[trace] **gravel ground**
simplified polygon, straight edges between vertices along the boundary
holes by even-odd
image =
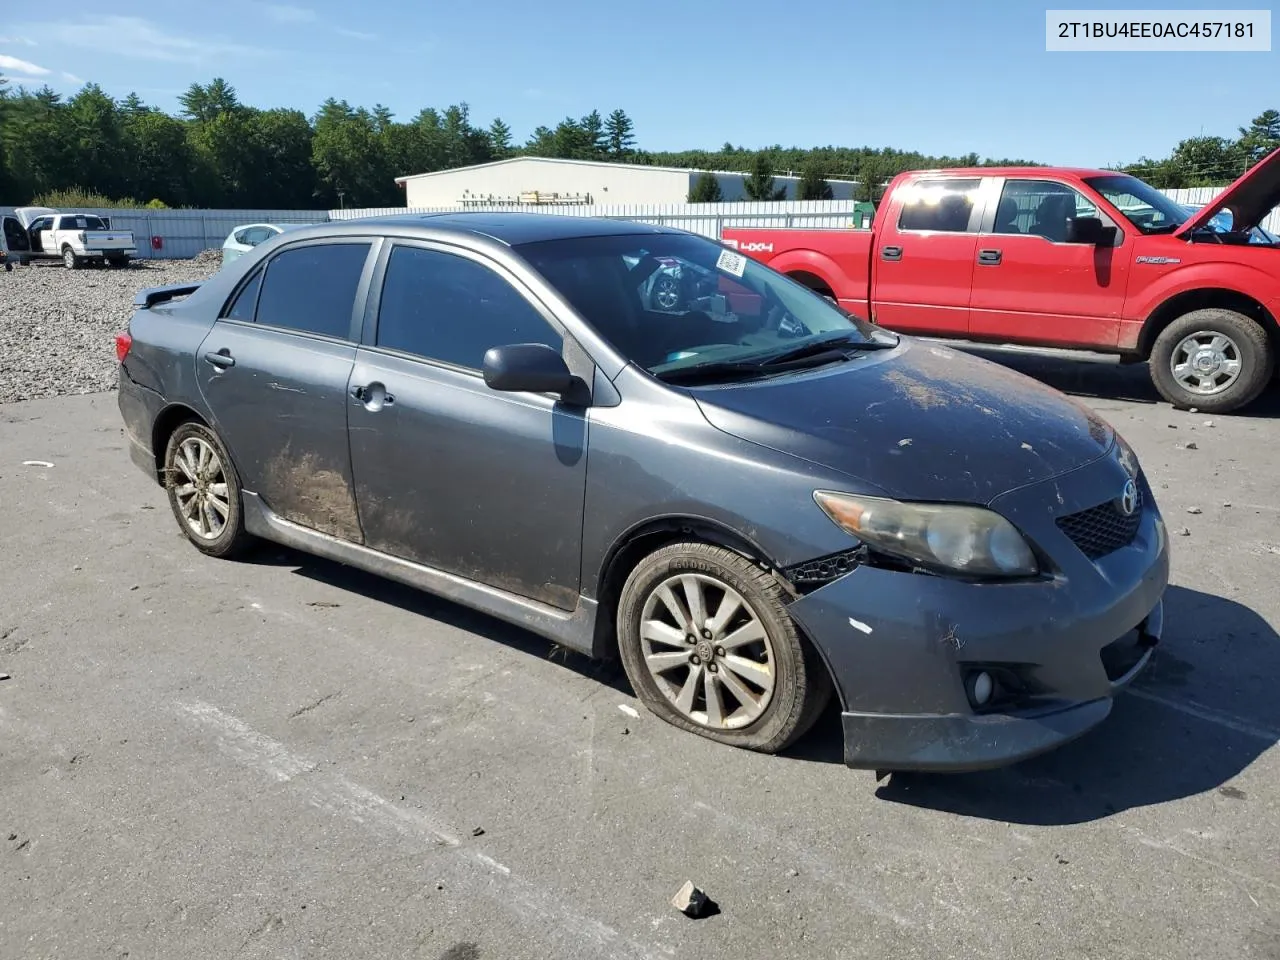
[[[221,252],[212,249],[191,260],[136,261],[127,269],[84,269],[70,272],[59,264],[31,265],[0,273],[0,381],[0,403],[39,398],[81,394],[114,389],[117,375],[113,336],[130,317],[132,296],[142,288],[206,279],[219,267]]]

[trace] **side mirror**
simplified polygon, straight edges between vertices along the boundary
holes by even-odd
[[[573,387],[575,380],[561,354],[546,344],[526,343],[507,345],[491,348],[485,353],[482,370],[486,385],[493,390],[508,392],[523,392],[565,394]]]
[[[1070,218],[1067,223],[1066,242],[1080,244],[1099,245],[1104,242],[1106,232],[1099,217],[1085,217]]]

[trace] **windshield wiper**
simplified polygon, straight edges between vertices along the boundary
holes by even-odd
[[[784,352],[770,356],[759,361],[763,365],[777,365],[837,350],[837,348],[848,348],[860,350],[892,349],[897,343],[878,340],[869,340],[857,335],[843,333],[809,341]]]
[[[766,371],[758,361],[717,361],[697,364],[653,374],[656,378],[664,382],[674,384],[688,384],[721,380],[764,376],[776,371]]]

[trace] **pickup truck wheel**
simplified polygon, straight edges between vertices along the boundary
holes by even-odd
[[[1153,346],[1150,362],[1151,377],[1160,394],[1175,407],[1185,409],[1193,407],[1208,413],[1227,413],[1249,404],[1264,390],[1276,365],[1275,353],[1263,328],[1248,316],[1228,309],[1207,308],[1189,312],[1173,321],[1159,336]]]
[[[779,752],[807,732],[830,700],[832,685],[824,664],[787,613],[783,588],[773,575],[739,554],[707,543],[678,543],[657,550],[636,565],[622,589],[617,618],[619,653],[626,673],[638,697],[653,714],[676,727],[730,745],[766,753]]]
[[[62,257],[64,265],[67,269],[78,269],[80,265],[80,259],[70,246],[65,246],[62,251]]]

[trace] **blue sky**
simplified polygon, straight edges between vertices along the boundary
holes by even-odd
[[[621,106],[634,119],[640,145],[650,149],[717,148],[724,140],[750,147],[773,145],[889,146],[935,153],[1015,156],[1052,163],[1094,165],[1167,154],[1182,136],[1228,134],[1268,107],[1280,108],[1276,53],[1047,53],[1044,49],[1044,4],[1015,0],[985,2],[814,0],[793,4],[748,0],[625,5],[592,0],[455,0],[295,0],[291,2],[166,0],[132,5],[15,3],[0,20],[0,71],[14,82],[72,93],[82,80],[93,80],[117,97],[135,89],[145,100],[174,111],[177,95],[191,83],[223,75],[249,105],[298,107],[310,114],[329,95],[368,107],[380,101],[405,120],[422,108],[466,101],[480,125],[500,115],[521,141],[539,124]]]

